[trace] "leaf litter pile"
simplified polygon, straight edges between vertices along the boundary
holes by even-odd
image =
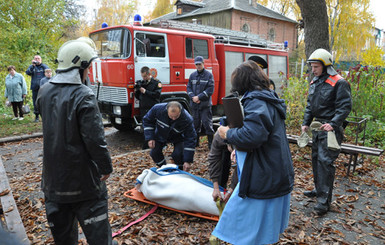
[[[302,191],[313,189],[313,180],[311,166],[311,155],[310,148],[300,149],[295,145],[290,145],[295,171],[295,185],[292,194],[289,226],[282,235],[278,244],[385,244],[385,169],[383,155],[379,158],[366,158],[353,175],[346,177],[346,164],[350,158],[342,153],[336,162],[336,178],[331,211],[320,217],[313,212],[313,208],[316,203],[314,198],[303,197]],[[209,244],[209,237],[215,226],[216,222],[190,216],[161,208],[159,208],[144,220],[132,226],[115,238],[120,244]],[[113,157],[114,172],[107,181],[109,192],[109,217],[112,231],[115,232],[146,214],[153,206],[124,197],[123,193],[134,187],[136,177],[144,170],[155,166],[149,156],[149,151],[140,151],[139,143],[131,147],[132,152]],[[28,157],[19,157],[22,166],[14,169],[12,173],[7,173],[14,196],[28,236],[32,244],[54,244],[46,220],[43,195],[40,188],[42,157],[40,153],[36,164]],[[208,179],[207,153],[208,155],[207,143],[205,142],[197,148],[191,173]],[[41,146],[41,139],[36,139],[21,143],[5,144],[1,147],[15,148],[14,152],[2,155],[2,160],[5,166],[16,155],[31,155],[28,145],[24,149],[21,145],[36,142]],[[166,158],[172,154],[172,147],[168,146],[165,151]],[[79,244],[87,244],[80,231]],[[4,223],[3,213],[1,218]],[[115,153],[114,149],[110,151]]]

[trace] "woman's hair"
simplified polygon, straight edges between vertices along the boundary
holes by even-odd
[[[231,76],[231,86],[232,84],[231,92],[238,92],[240,96],[243,95],[248,91],[259,90],[269,90],[270,81],[266,74],[263,71],[255,62],[251,61],[246,61],[237,67],[233,72]]]
[[[10,71],[12,69],[16,71],[16,70],[15,66],[11,65],[9,67],[8,65],[8,69],[7,67],[8,71]]]

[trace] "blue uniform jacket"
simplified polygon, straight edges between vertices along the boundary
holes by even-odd
[[[166,109],[167,103],[161,103],[153,106],[151,110],[147,113],[143,119],[144,132],[145,140],[153,140],[165,143],[169,142],[172,143],[184,142],[184,149],[183,154],[184,162],[193,162],[193,158],[195,150],[196,137],[196,133],[193,124],[193,120],[190,114],[184,109],[183,109],[179,118],[173,121],[168,117],[167,108]]]
[[[34,66],[32,65],[30,65],[26,71],[26,74],[31,76],[31,84],[30,89],[33,90],[39,90],[40,86],[40,80],[45,77],[45,69],[49,69],[50,68],[46,65],[42,63],[42,64]]]
[[[240,128],[232,128],[227,131],[227,141],[231,144],[244,149],[248,150],[240,180],[239,196],[243,198],[248,197],[258,199],[266,199],[278,197],[285,195],[291,192],[293,188],[294,178],[294,173],[289,145],[286,135],[285,123],[286,113],[286,106],[283,100],[278,98],[275,92],[266,90],[259,91],[255,90],[244,95],[241,101],[244,108],[244,125]]]
[[[210,72],[205,69],[201,72],[195,71],[190,75],[188,84],[187,85],[187,92],[190,98],[190,99],[195,96],[198,96],[201,103],[199,104],[193,103],[191,99],[191,101],[190,105],[192,108],[197,107],[206,107],[211,105],[212,104],[211,97],[214,91],[214,83],[213,76]]]

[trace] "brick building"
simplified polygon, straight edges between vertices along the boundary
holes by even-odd
[[[151,21],[174,20],[199,24],[217,27],[257,34],[262,38],[277,43],[282,43],[288,41],[289,50],[295,49],[297,45],[297,22],[289,18],[263,6],[258,4],[256,0],[203,0],[199,2],[184,0],[177,0],[175,4],[176,6],[176,11],[157,18]]]

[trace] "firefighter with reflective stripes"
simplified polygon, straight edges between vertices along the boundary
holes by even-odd
[[[99,111],[96,98],[91,89],[84,84],[92,61],[98,57],[94,48],[95,44],[89,38],[65,42],[59,50],[57,58],[58,64],[57,74],[51,81],[40,88],[36,102],[37,110],[42,117],[44,141],[42,181],[42,190],[44,194],[47,219],[56,245],[73,245],[78,244],[78,223],[80,223],[89,245],[106,245],[117,244],[112,241],[112,235],[108,217],[108,199],[106,182],[113,170],[110,156],[105,139],[101,115]]]
[[[310,126],[312,130],[312,167],[313,171],[315,188],[311,191],[305,191],[304,195],[310,197],[317,197],[317,203],[314,209],[318,215],[324,215],[330,208],[330,204],[332,200],[332,194],[335,175],[335,169],[334,162],[341,151],[328,147],[328,131],[334,132],[339,145],[341,145],[343,134],[343,123],[348,116],[352,108],[351,91],[349,83],[336,72],[332,65],[332,55],[324,49],[317,49],[311,55],[308,60],[311,66],[314,77],[310,84],[308,97],[302,127],[303,132],[308,131]],[[315,127],[316,123],[320,126]]]
[[[148,146],[152,149],[150,154],[156,165],[160,167],[166,164],[166,160],[162,152],[164,146],[168,143],[172,143],[174,146],[174,150],[171,156],[175,164],[181,169],[185,171],[189,171],[190,165],[193,161],[193,157],[195,152],[195,145],[196,133],[193,124],[193,120],[191,116],[182,106],[179,102],[173,101],[170,102],[157,104],[151,108],[151,110],[147,113],[143,119],[144,132],[145,140],[148,141]]]
[[[210,150],[214,134],[212,118],[212,104],[211,97],[214,91],[214,84],[213,75],[208,71],[204,67],[204,60],[202,56],[197,56],[194,61],[196,66],[197,70],[190,75],[188,84],[187,85],[187,92],[191,100],[190,101],[191,113],[194,119],[194,125],[197,135],[197,147],[199,144],[199,134],[203,125],[206,134],[208,139],[208,146]]]

